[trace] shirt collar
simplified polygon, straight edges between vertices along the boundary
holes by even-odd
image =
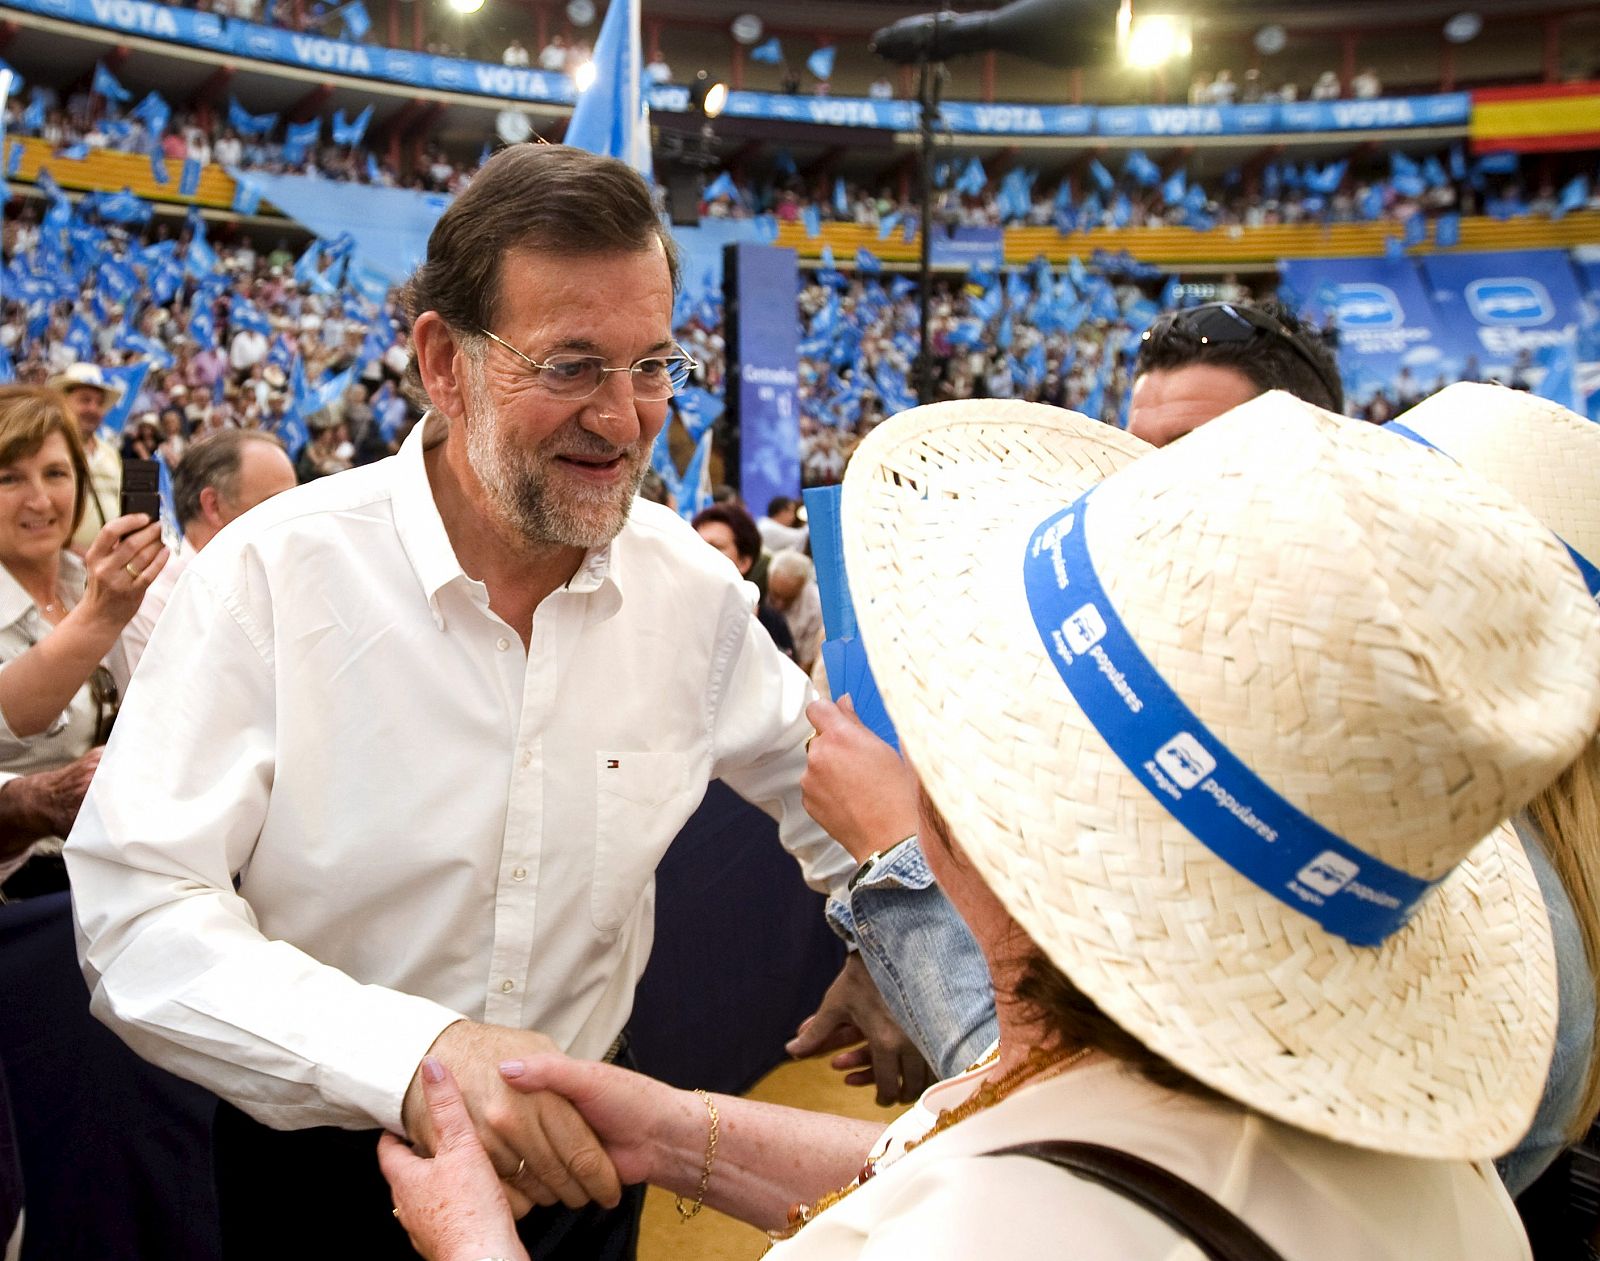
[[[425,451],[443,442],[448,432],[448,420],[431,408],[411,431],[396,458],[397,471],[393,494],[396,529],[403,547],[429,601],[436,625],[443,630],[443,619],[436,596],[441,589],[458,578],[470,581],[454,552],[434,498],[424,458]],[[562,590],[576,594],[598,594],[593,611],[598,621],[611,617],[620,607],[618,538],[602,547],[591,550]]]
[[[38,607],[33,599],[5,566],[0,565],[0,628],[9,628]],[[60,560],[59,587],[72,606],[82,599],[86,581],[86,570],[80,558],[68,551],[63,551]]]

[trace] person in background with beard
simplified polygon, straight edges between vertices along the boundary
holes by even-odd
[[[671,398],[695,366],[672,341],[675,252],[638,175],[621,163],[566,147],[525,144],[501,150],[439,220],[411,289],[415,379],[433,406],[394,457],[279,495],[230,527],[195,558],[162,618],[72,837],[68,859],[94,1011],[144,1056],[222,1095],[214,1147],[226,1258],[297,1255],[314,1221],[319,1256],[412,1257],[374,1156],[379,1129],[405,1135],[425,1152],[433,1137],[417,1074],[425,1056],[449,1066],[538,1258],[631,1258],[639,1208],[580,1115],[559,1096],[513,1094],[496,1066],[546,1050],[627,1062],[621,1033],[652,944],[654,868],[715,777],[767,810],[815,888],[840,891],[854,863],[800,807],[810,685],[752,617],[742,579],[669,509],[634,499]]]

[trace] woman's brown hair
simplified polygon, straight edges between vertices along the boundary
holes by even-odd
[[[90,484],[87,460],[75,421],[58,391],[38,386],[0,385],[0,468],[7,467],[38,452],[52,432],[61,434],[66,443],[76,482],[73,516],[70,533],[75,534],[84,516]]]

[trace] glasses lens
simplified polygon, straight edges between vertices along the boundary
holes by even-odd
[[[595,392],[600,382],[603,359],[587,356],[558,355],[552,357],[541,368],[537,379],[540,387],[554,397],[572,399],[583,398]]]
[[[642,401],[662,401],[671,397],[686,384],[692,367],[692,362],[680,356],[644,358],[635,364],[633,374],[635,397]]]
[[[1212,342],[1235,343],[1249,341],[1259,333],[1269,335],[1274,331],[1269,325],[1256,323],[1232,307],[1224,306],[1211,306],[1195,309],[1186,322],[1189,329],[1195,335]]]

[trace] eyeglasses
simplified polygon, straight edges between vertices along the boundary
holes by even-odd
[[[1221,301],[1165,314],[1142,335],[1142,344],[1158,344],[1161,339],[1176,333],[1203,344],[1243,344],[1262,336],[1279,339],[1309,366],[1332,400],[1342,398],[1342,387],[1324,362],[1311,351],[1301,336],[1267,313],[1252,307],[1239,307]]]
[[[550,397],[566,401],[578,401],[589,397],[598,391],[609,374],[629,373],[635,400],[645,402],[666,401],[685,386],[698,363],[675,346],[678,353],[643,357],[629,366],[609,368],[602,357],[576,354],[557,354],[542,362],[534,360],[490,331],[479,328],[479,333],[513,354],[532,369],[532,384]]]

